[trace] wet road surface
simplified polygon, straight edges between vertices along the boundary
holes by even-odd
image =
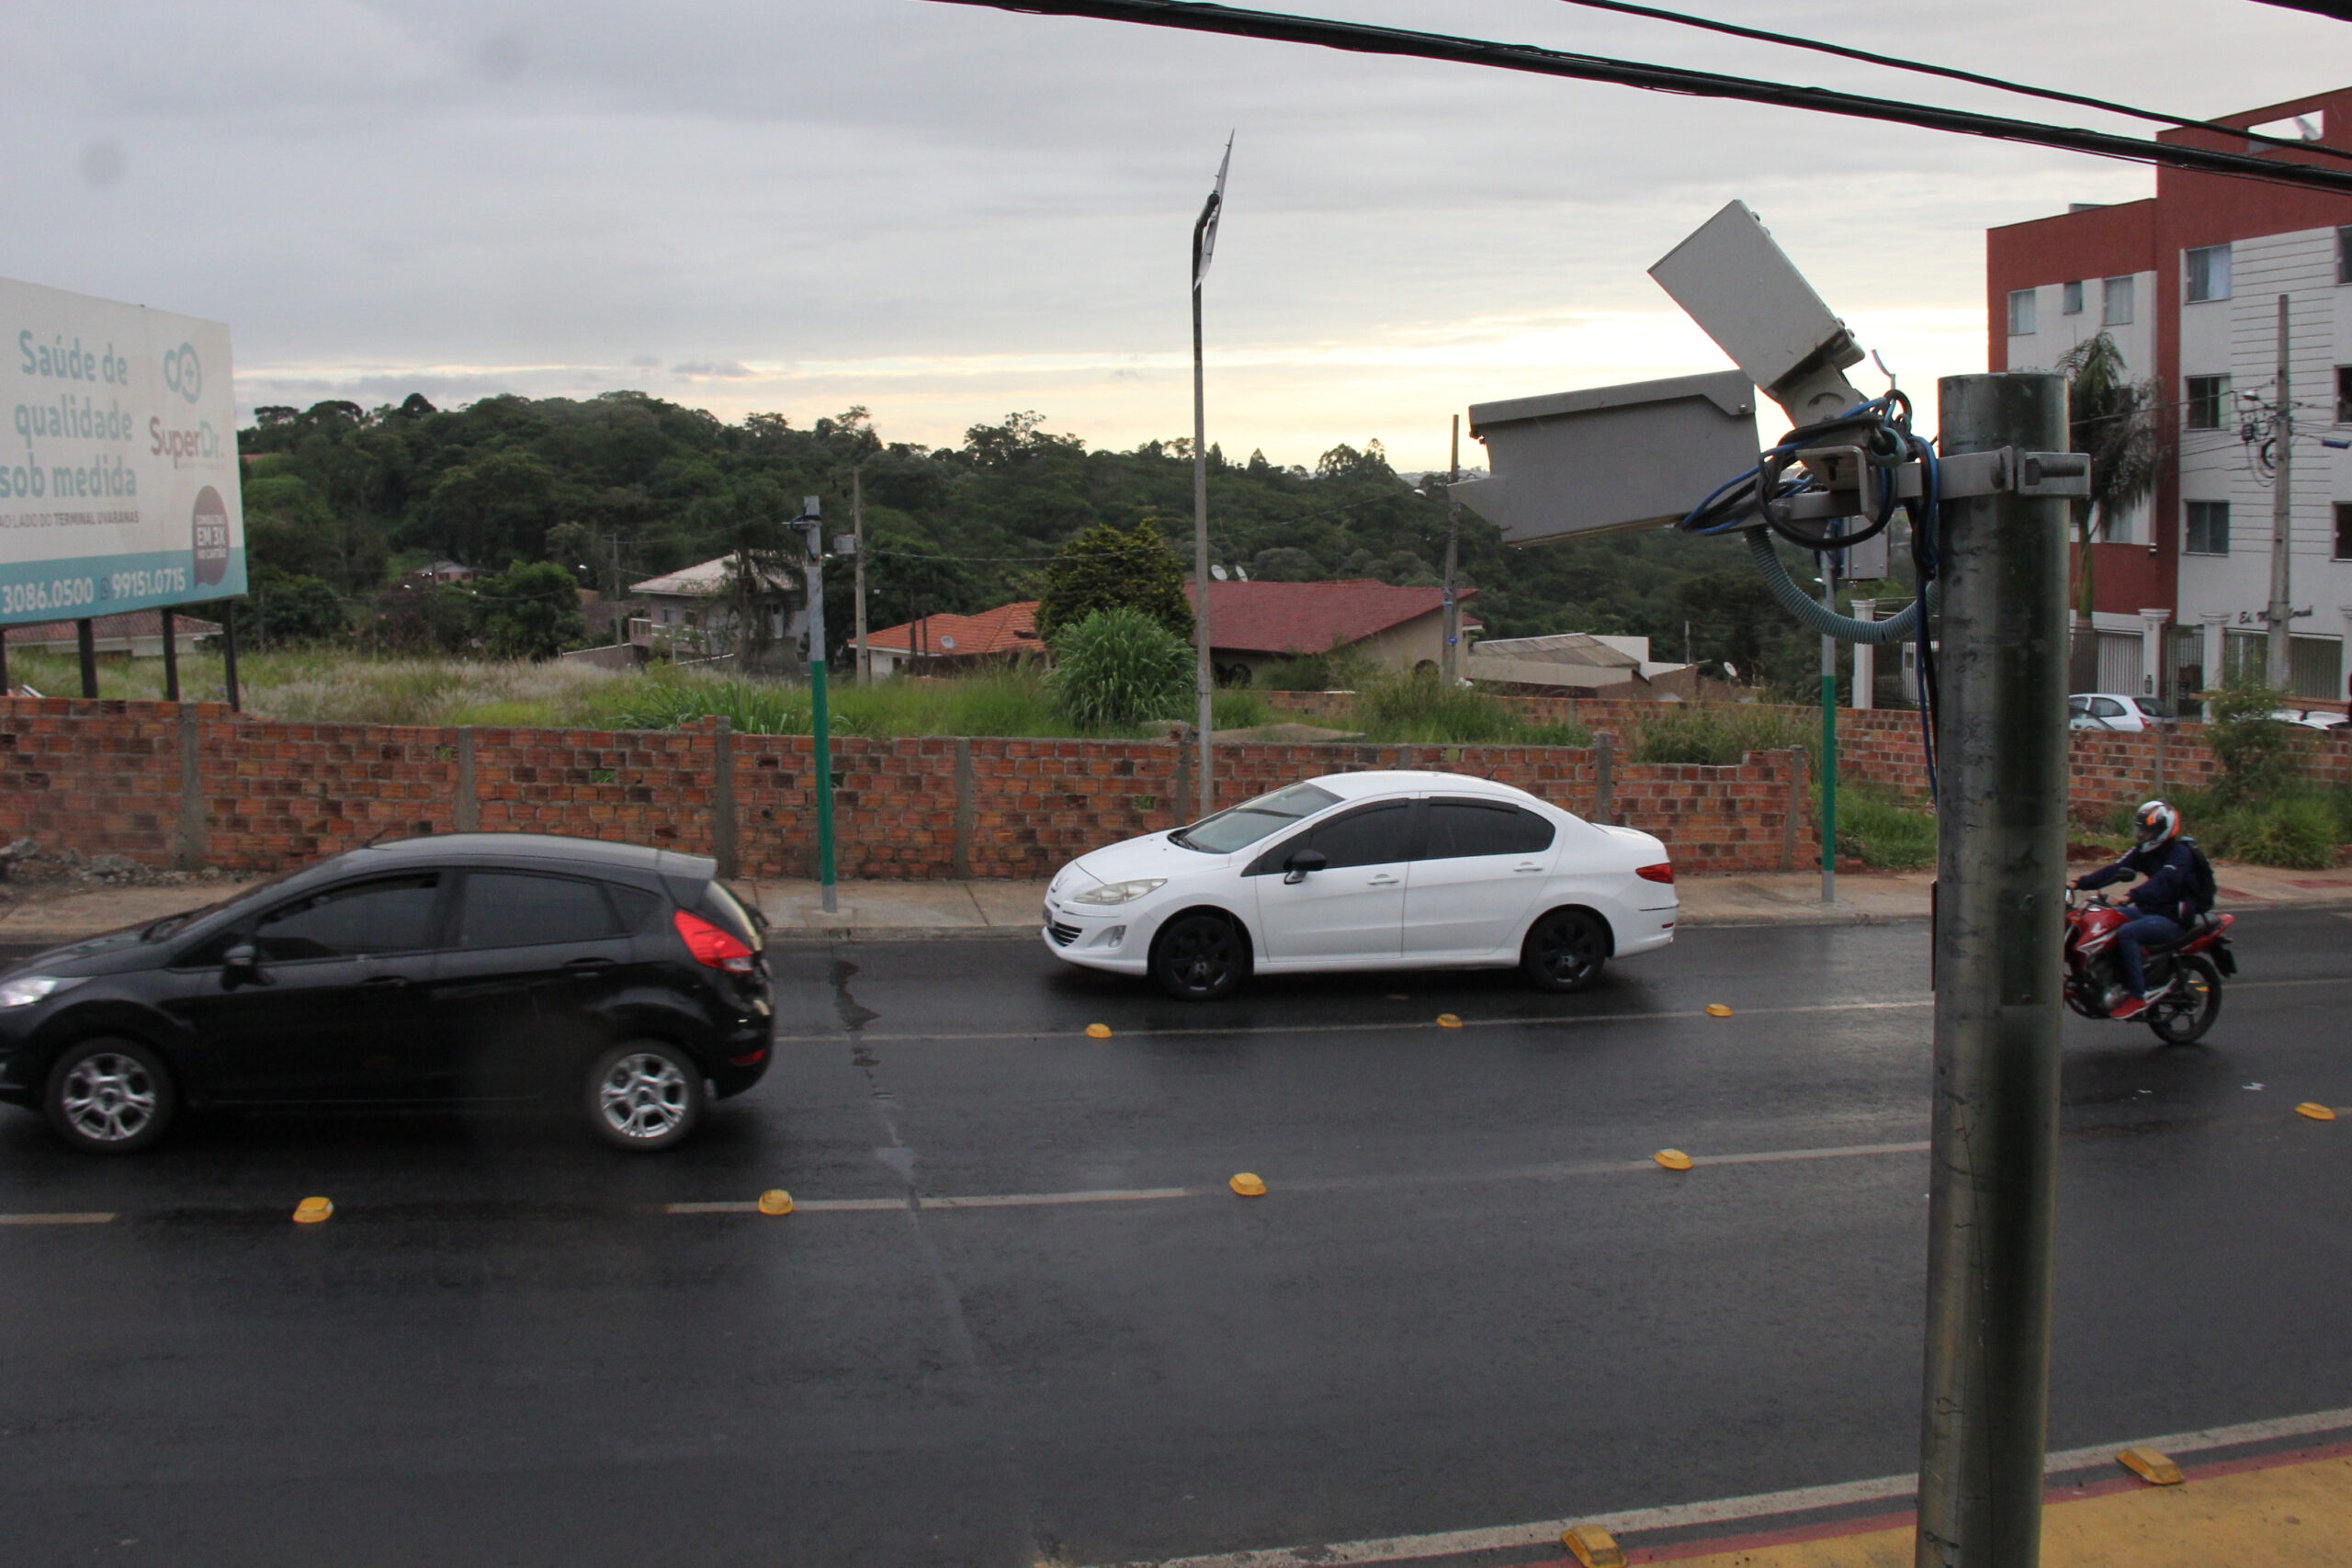
[[[1275,981],[1204,1010],[999,942],[779,948],[779,1060],[766,1081],[671,1156],[630,1158],[554,1118],[427,1116],[189,1120],[149,1156],[113,1162],[66,1154],[34,1116],[0,1107],[0,1214],[114,1214],[108,1224],[0,1225],[0,1561],[275,1564],[1087,1563],[1488,1526],[1899,1473],[1916,1462],[1928,1097],[1927,928],[1701,929],[1578,998],[1541,998],[1508,976],[1395,975]],[[2240,977],[2207,1044],[2166,1051],[2143,1028],[2069,1021],[2053,1442],[2058,1448],[2352,1404],[2352,1134],[2290,1113],[2299,1100],[2352,1108],[2352,919],[2323,911],[2243,917]],[[803,1205],[785,1219],[740,1211],[779,1186]],[[334,1200],[326,1224],[288,1223],[309,1194]],[[1669,1145],[1703,1161],[1674,1176],[1645,1157]],[[1223,1184],[1246,1169],[1272,1191],[1242,1201]]]

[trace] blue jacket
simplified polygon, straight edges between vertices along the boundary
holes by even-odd
[[[2161,843],[2136,847],[2112,864],[2086,874],[2078,879],[2078,886],[2086,889],[2098,888],[2136,874],[2145,879],[2127,895],[2128,902],[2143,915],[2156,915],[2185,923],[2194,916],[2190,899],[2194,857],[2187,845],[2177,838]]]

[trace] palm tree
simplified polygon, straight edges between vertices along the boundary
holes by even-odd
[[[2132,381],[2123,355],[2104,331],[2070,350],[2054,367],[2068,379],[2071,446],[2091,457],[2091,493],[2072,502],[2077,535],[2076,687],[2096,682],[2096,637],[2092,628],[2094,541],[2119,518],[2153,493],[2157,479],[2166,426],[2161,419],[2162,389],[2155,378]],[[2092,660],[2087,671],[2081,667],[2085,657]]]
[[[791,602],[804,547],[793,532],[773,520],[739,522],[729,533],[729,561],[718,598],[732,626],[738,669],[749,672],[763,669],[776,639],[776,620]]]

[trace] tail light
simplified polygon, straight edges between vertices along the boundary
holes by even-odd
[[[1635,874],[1642,879],[1660,884],[1672,885],[1675,880],[1673,868],[1670,863],[1661,863],[1636,869]]]
[[[696,963],[740,976],[753,974],[755,966],[752,951],[732,934],[720,927],[681,909],[673,914],[673,925]]]

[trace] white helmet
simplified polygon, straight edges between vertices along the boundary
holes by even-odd
[[[2136,840],[2143,846],[2166,842],[2177,836],[2181,828],[2181,818],[2178,810],[2160,799],[2151,799],[2142,804],[2133,815]]]

